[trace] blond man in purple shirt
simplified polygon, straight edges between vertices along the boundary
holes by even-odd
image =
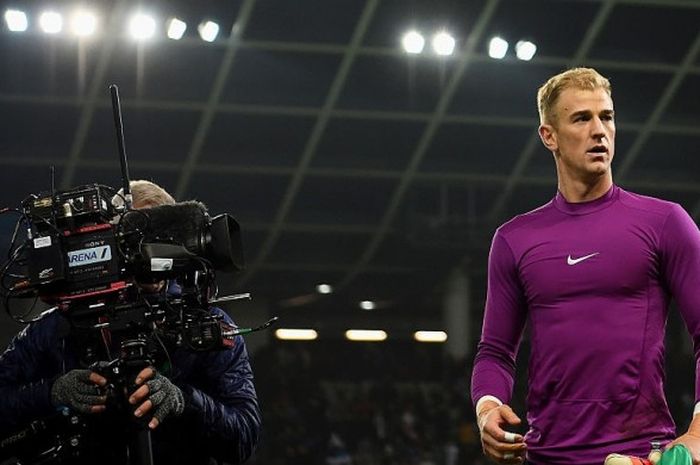
[[[613,183],[611,165],[615,150],[615,119],[610,82],[591,68],[574,68],[552,77],[538,91],[539,135],[546,148],[554,154],[559,192],[548,204],[506,222],[495,232],[489,257],[487,298],[482,333],[472,376],[472,393],[485,455],[497,463],[544,465],[601,465],[609,452],[646,456],[652,441],[684,444],[692,454],[694,465],[700,462],[700,408],[696,407],[689,431],[677,438],[664,393],[664,335],[670,300],[675,299],[694,343],[696,360],[700,359],[700,233],[688,214],[677,204],[625,191]],[[530,429],[524,437],[513,430],[522,420],[508,405],[512,396],[516,354],[526,326],[529,332],[531,351],[528,369],[527,418]],[[696,406],[700,396],[700,384],[696,373]]]

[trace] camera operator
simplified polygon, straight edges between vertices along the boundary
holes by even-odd
[[[75,331],[64,313],[54,310],[42,319],[25,327],[11,342],[0,358],[0,435],[4,437],[34,420],[51,416],[60,407],[67,407],[83,414],[89,426],[82,441],[85,449],[79,462],[121,465],[129,464],[124,417],[134,416],[129,421],[143,419],[145,425],[152,433],[154,464],[183,464],[242,463],[250,457],[257,443],[261,421],[251,367],[243,338],[236,335],[233,347],[215,351],[196,352],[160,341],[164,349],[153,365],[141,370],[133,381],[134,385],[128,399],[131,408],[119,409],[109,402],[105,389],[109,380],[88,368],[91,361],[112,359],[115,349],[108,331]],[[148,181],[131,181],[134,209],[146,208],[175,203],[174,199],[159,186]],[[177,295],[180,289],[176,282],[139,284],[143,292]],[[218,308],[210,308],[210,313],[222,315],[226,322],[233,324],[228,315]]]

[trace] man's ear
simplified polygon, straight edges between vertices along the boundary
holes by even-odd
[[[557,135],[555,130],[553,126],[549,124],[543,124],[539,126],[538,132],[541,140],[543,144],[549,151],[554,152],[558,151],[558,146]]]

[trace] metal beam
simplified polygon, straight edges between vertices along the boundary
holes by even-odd
[[[331,117],[332,110],[335,106],[346,81],[348,74],[357,54],[357,50],[361,44],[378,4],[379,0],[367,0],[350,42],[348,49],[341,62],[335,77],[326,97],[324,104],[304,148],[302,155],[292,178],[283,197],[282,202],[275,216],[274,225],[263,243],[257,256],[246,272],[239,280],[242,287],[256,272],[265,261],[276,243],[280,233],[298,193],[309,166],[316,153],[317,147]]]
[[[650,6],[669,7],[693,9],[700,9],[700,3],[696,0],[619,0],[619,3],[624,4],[636,5],[641,6]]]
[[[358,260],[338,284],[340,288],[347,286],[352,281],[363,271],[374,256],[386,236],[403,200],[404,196],[415,176],[419,167],[438,128],[442,122],[460,82],[470,64],[472,54],[483,35],[498,6],[499,0],[489,0],[483,8],[467,40],[450,79],[446,85],[434,111],[433,116],[423,133],[398,185],[392,195],[380,223],[380,227],[374,235]]]
[[[429,185],[453,184],[458,186],[473,185],[491,187],[507,183],[511,177],[503,175],[453,171],[449,172],[433,172],[415,173],[413,181]],[[400,180],[404,175],[404,171],[370,169],[328,168],[308,168],[306,173],[307,177],[326,178],[366,179]],[[279,177],[288,177],[295,173],[294,168],[245,165],[198,164],[194,172],[217,174],[252,175]],[[645,180],[636,178],[625,183],[627,187],[643,190],[662,190],[676,192],[700,193],[700,183],[693,183],[668,180],[661,181],[649,179]],[[15,167],[46,167],[50,166],[63,167],[68,161],[49,158],[0,156],[0,166]],[[180,172],[179,165],[167,162],[137,161],[130,162],[130,167],[142,170],[169,172]],[[524,186],[553,186],[552,178],[548,176],[523,176],[518,183]],[[111,169],[115,167],[114,162],[102,159],[82,160],[79,166],[85,168]],[[282,227],[287,231],[287,224]]]
[[[671,74],[675,73],[680,65],[655,62],[638,62],[617,60],[587,59],[586,65],[593,67],[619,71],[637,71],[647,73],[654,73]],[[83,106],[89,99],[82,96],[35,95],[12,93],[0,93],[0,102],[7,103],[18,103],[75,106]],[[307,107],[290,107],[270,105],[220,103],[216,105],[217,112],[245,113],[273,112],[271,114],[316,115],[318,110]],[[123,107],[181,111],[201,111],[207,107],[207,102],[196,102],[185,100],[169,100],[165,99],[157,100],[126,98],[122,100]],[[565,67],[571,64],[571,59],[566,57],[537,55],[531,61],[523,61],[512,58],[506,58],[498,62],[503,66],[521,66],[548,65]],[[370,115],[387,114],[392,119],[399,119],[406,113],[400,112],[387,112],[379,110],[334,110],[334,112],[342,111],[366,113]],[[481,54],[473,54],[472,58],[475,63],[494,62],[491,57]],[[110,107],[110,101],[108,97],[97,97],[95,103],[100,107]],[[405,53],[394,48],[386,48],[386,55],[405,57]],[[687,68],[687,73],[693,75],[700,75],[700,66],[692,65]],[[415,59],[429,59],[434,62],[435,57],[411,57]],[[307,44],[298,44],[301,51],[306,48]],[[367,52],[367,48],[359,48],[358,53]],[[422,115],[420,113],[407,113],[412,114]],[[243,48],[239,43],[238,47]]]
[[[203,146],[214,118],[235,57],[240,39],[244,32],[253,10],[255,0],[245,0],[233,25],[228,39],[226,43],[226,50],[216,76],[205,108],[201,116],[176,187],[176,198],[183,197],[189,184],[193,170],[200,157]]]
[[[664,90],[651,114],[645,123],[640,134],[635,139],[633,144],[623,158],[622,163],[617,173],[617,178],[622,182],[626,179],[631,168],[637,159],[643,147],[660,121],[661,117],[675,96],[683,81],[687,75],[688,69],[695,61],[700,51],[700,33],[698,33],[694,41],[688,50],[680,66],[676,71]]]
[[[251,114],[278,116],[307,117],[318,117],[323,109],[269,105],[219,103],[216,108],[216,113]],[[375,110],[332,109],[329,115],[334,118],[400,121],[429,122],[433,114],[426,112],[402,112]],[[538,120],[534,117],[517,117],[449,114],[443,117],[443,123],[474,124],[492,126],[532,128],[537,126]],[[157,110],[188,111],[204,111],[208,106],[204,103],[177,101],[123,99],[121,107],[129,109],[138,108]],[[37,105],[68,106],[81,106],[88,100],[72,98],[35,96],[21,96],[9,94],[0,94],[0,103],[19,103]],[[696,126],[672,124],[657,124],[652,131],[661,133],[689,135],[700,135],[700,127]],[[644,128],[641,123],[618,123],[618,130],[631,131],[640,131]],[[107,108],[111,105],[107,99],[96,104],[101,108]]]

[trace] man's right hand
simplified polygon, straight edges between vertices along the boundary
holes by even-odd
[[[51,401],[54,406],[66,406],[78,412],[85,413],[98,413],[105,410],[107,397],[101,388],[105,387],[107,383],[106,378],[90,370],[74,369],[56,379],[51,389]]]
[[[482,448],[485,455],[494,462],[504,464],[519,464],[524,462],[526,450],[526,445],[522,435],[506,431],[502,428],[507,425],[519,425],[521,420],[508,405],[498,405],[492,401],[488,403],[492,405],[485,405],[481,408],[477,419],[481,437]]]

